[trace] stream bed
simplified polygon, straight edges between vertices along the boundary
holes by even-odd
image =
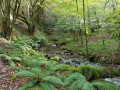
[[[44,52],[45,53],[50,54],[52,56],[56,56],[60,57],[61,61],[61,63],[65,65],[69,65],[77,67],[83,65],[92,65],[90,66],[102,67],[100,68],[105,67],[100,65],[101,64],[91,62],[86,60],[83,55],[71,52],[67,50],[60,48],[62,47],[57,47],[55,44],[53,47],[52,45],[49,49],[45,49]],[[116,85],[120,87],[120,77],[116,77],[114,78],[105,78],[104,80],[115,84]]]

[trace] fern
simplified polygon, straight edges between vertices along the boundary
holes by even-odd
[[[15,74],[18,76],[29,76],[36,77],[38,76],[34,73],[29,71],[21,71]]]
[[[15,63],[11,60],[9,60],[9,65],[14,68],[15,67]]]
[[[52,71],[58,70],[65,65],[61,64],[57,64],[59,65],[56,65],[52,67],[50,67],[50,70],[54,70]]]
[[[76,90],[81,88],[84,83],[86,83],[86,80],[81,78],[82,79],[79,79],[73,82],[73,84],[71,84],[70,89],[71,90]]]
[[[81,88],[81,90],[95,90],[94,86],[90,83],[89,82],[85,82]]]
[[[39,77],[41,74],[41,69],[35,68],[34,67],[31,71]]]
[[[120,90],[120,88],[113,84],[109,82],[101,80],[96,80],[98,81],[94,81],[91,83],[96,89],[101,90]]]
[[[120,90],[119,87],[118,87],[115,85],[111,83],[104,81],[105,80],[100,80],[94,81],[90,83],[86,81],[85,77],[78,73],[74,73],[72,74],[68,77],[66,79],[64,83],[64,86],[68,85],[71,81],[70,90]]]
[[[28,88],[30,88],[34,86],[35,82],[38,82],[36,80],[32,80],[34,81],[29,81],[31,82],[27,83],[22,87],[17,90],[24,90]]]
[[[12,57],[13,60],[17,61],[21,61],[21,58],[17,57]]]
[[[52,76],[48,76],[42,79],[45,81],[46,81],[56,84],[63,85],[63,83],[59,78]]]
[[[58,90],[54,87],[55,86],[48,82],[42,82],[38,85],[41,85],[39,86],[43,88],[43,90]]]
[[[32,68],[31,70],[27,71],[28,70],[21,71],[15,74],[18,76],[26,76],[24,77],[29,76],[31,76],[31,79],[29,80],[33,80],[31,81],[36,80],[36,82],[40,84],[42,88],[45,88],[47,90],[46,87],[47,89],[47,87],[50,88],[52,88],[52,89],[49,89],[48,90],[54,90],[56,89],[53,89],[54,88],[56,87],[53,87],[52,83],[55,84],[63,85],[63,82],[61,81],[62,80],[54,76],[49,76],[49,72],[48,74],[49,70],[47,71],[46,69],[46,73],[44,69],[44,73],[40,71],[42,70],[38,68]],[[23,89],[25,87],[26,89],[27,86],[23,86]],[[42,86],[47,85],[48,85],[48,86],[44,87]],[[35,86],[35,83],[34,84]]]
[[[86,80],[84,76],[82,74],[78,73],[74,73],[72,74],[68,77],[66,79],[64,83],[64,86],[69,84],[69,83],[79,79],[80,80],[86,81],[84,80]]]
[[[15,66],[15,62],[14,64],[13,60],[17,61],[21,61],[21,58],[17,57],[12,57],[5,54],[0,54],[1,57],[5,58],[7,58],[5,59],[9,61],[9,65],[14,68]]]

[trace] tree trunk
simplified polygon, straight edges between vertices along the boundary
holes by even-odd
[[[88,42],[86,30],[86,25],[85,12],[85,1],[83,0],[83,12],[84,24],[85,34],[86,46],[86,58],[88,58]]]
[[[78,30],[81,40],[81,45],[83,45],[83,40],[81,27],[80,22],[80,16],[78,16],[79,28],[79,30]],[[77,9],[78,15],[79,13],[79,9],[78,4],[78,0],[76,0]]]

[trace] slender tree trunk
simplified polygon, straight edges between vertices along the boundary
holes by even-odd
[[[81,45],[83,45],[83,42],[82,31],[80,23],[80,16],[78,15],[79,29],[78,32],[79,32],[81,40]],[[77,10],[77,11],[79,15],[79,9],[78,4],[78,0],[76,0]]]
[[[83,0],[83,12],[84,24],[85,34],[86,46],[86,58],[88,58],[88,42],[86,30],[86,21],[85,17],[86,19],[85,12],[85,0]]]
[[[118,60],[120,60],[120,30],[119,32],[119,41],[118,39],[119,43],[118,52]]]
[[[106,7],[109,2],[109,0],[106,0],[104,7],[104,12],[106,8]]]
[[[97,25],[96,29],[99,29],[99,20],[97,16],[97,12],[95,7],[94,6],[95,11],[96,21]]]
[[[12,33],[10,26],[11,26],[10,23],[11,25],[10,20],[10,11],[11,5],[10,4],[11,0],[8,0],[8,5],[7,18],[7,39],[9,39],[11,35],[11,31]]]
[[[115,7],[114,1],[112,0],[112,4],[113,10],[114,12],[116,8]]]
[[[90,19],[90,10],[88,5],[87,7],[87,11],[88,21],[89,31],[91,31]]]

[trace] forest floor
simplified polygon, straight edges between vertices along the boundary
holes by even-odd
[[[0,90],[17,90],[17,88],[22,86],[22,82],[23,83],[27,82],[23,79],[16,78],[18,79],[16,80],[12,80],[11,76],[16,73],[15,72],[15,71],[9,68],[8,61],[5,60],[7,59],[1,58],[0,59]]]
[[[16,89],[20,87],[24,84],[22,83],[28,82],[24,79],[19,79],[21,78],[17,77],[17,80],[13,80],[11,77],[11,75],[14,75],[15,74],[15,70],[12,70],[9,66],[9,64],[7,60],[3,58],[0,58],[0,90],[18,90]],[[62,45],[61,47],[60,45],[59,50],[57,49],[54,50],[58,50],[56,51],[53,50],[55,49],[46,52],[44,53],[50,54],[54,56],[54,54],[56,55],[61,54],[60,56],[64,56],[63,58],[68,58],[69,58],[69,57],[66,57],[67,55],[68,54],[69,54],[68,56],[70,56],[70,57],[70,59],[73,58],[80,58],[82,61],[83,57],[81,59],[79,53],[75,53],[75,52],[73,53],[72,51],[72,56],[70,51],[69,53],[68,50],[64,49],[63,51]],[[94,36],[90,38],[89,39],[90,42],[97,42],[103,39],[103,37],[101,36],[95,36],[97,35]],[[107,34],[104,38],[107,40],[112,40],[110,36],[108,35]],[[118,46],[112,46],[114,47],[110,46],[113,48],[118,48]],[[24,27],[19,26],[20,30]],[[24,34],[28,35],[27,34],[29,33],[24,32]],[[80,48],[76,46],[78,46],[79,45],[74,45],[77,47],[75,48]],[[64,50],[66,52],[63,52]],[[112,54],[113,56],[115,55],[113,54]],[[55,53],[53,52],[57,52]],[[77,60],[76,62],[78,62]]]

